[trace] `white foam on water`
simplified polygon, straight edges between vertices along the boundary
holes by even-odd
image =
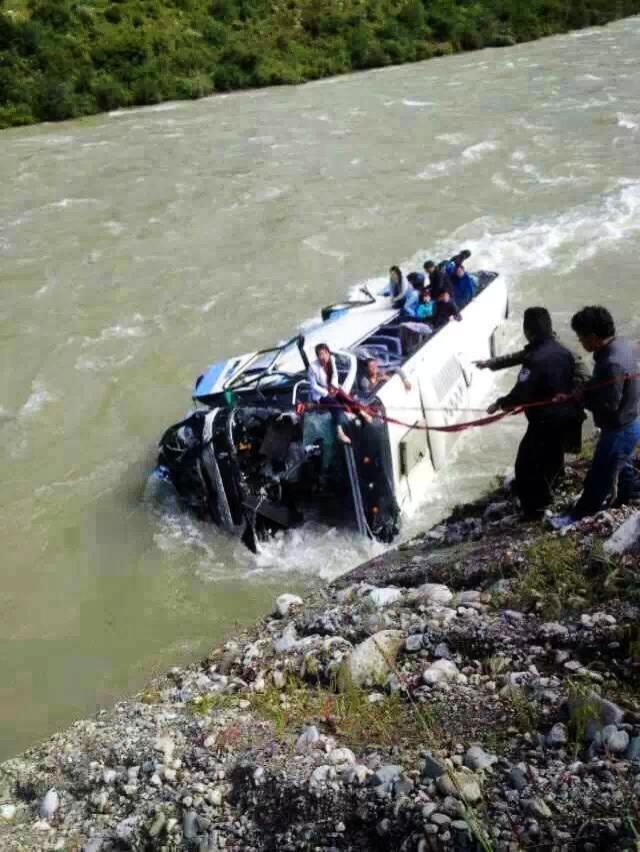
[[[445,133],[435,136],[437,141],[441,141],[454,146],[460,146],[468,144],[469,138],[466,134],[460,133]]]
[[[467,147],[462,153],[462,157],[467,160],[476,161],[480,160],[487,154],[496,150],[501,146],[497,141],[486,140]]]
[[[438,161],[430,164],[417,175],[418,179],[426,181],[436,179],[450,173],[456,168],[458,161],[454,159],[445,159],[447,160]]]
[[[432,101],[425,101],[414,99],[403,99],[401,102],[403,105],[411,108],[420,107],[424,107],[437,106],[437,103]]]
[[[114,221],[109,221],[104,223],[104,227],[114,236],[118,236],[124,232],[125,226],[121,223]]]
[[[20,413],[25,416],[32,416],[40,411],[49,403],[55,400],[55,396],[49,392],[43,382],[35,379],[32,383],[32,391],[29,397],[22,407]]]
[[[81,356],[76,360],[75,369],[82,372],[100,372],[119,369],[131,361],[135,357],[131,354],[127,354],[123,358],[115,355],[111,356],[97,357]]]
[[[349,253],[329,248],[326,244],[328,237],[323,234],[318,235],[313,235],[302,240],[303,244],[314,251],[326,256],[331,257],[343,263]]]
[[[639,116],[622,113],[618,113],[617,116],[618,121],[617,122],[618,126],[627,129],[633,130],[637,130],[639,126],[638,121]]]

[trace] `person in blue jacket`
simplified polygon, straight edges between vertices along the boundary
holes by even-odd
[[[417,310],[420,303],[421,293],[424,287],[425,281],[425,276],[421,273],[412,272],[407,275],[407,281],[410,285],[407,291],[398,299],[394,300],[394,306],[402,308],[403,315],[413,318],[417,318]]]
[[[459,308],[465,307],[474,297],[476,293],[476,284],[472,276],[468,273],[463,265],[461,264],[455,266],[451,277],[454,291],[454,299]]]

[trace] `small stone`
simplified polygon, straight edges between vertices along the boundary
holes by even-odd
[[[624,730],[618,730],[614,725],[609,725],[604,728],[602,733],[604,745],[613,754],[622,754],[628,748],[630,740],[629,734]]]
[[[391,783],[399,779],[402,773],[402,766],[399,765],[387,764],[376,770],[372,778],[372,784],[377,785]]]
[[[395,663],[398,653],[404,642],[404,633],[394,630],[385,630],[376,633],[355,647],[345,661],[347,677],[342,679],[339,684],[342,690],[348,689],[351,684],[361,686],[368,680],[381,681],[385,678]]]
[[[462,820],[456,820],[451,823],[451,828],[456,831],[462,833],[468,834],[470,831],[469,826],[466,821]]]
[[[154,821],[149,830],[150,837],[157,837],[162,831],[165,825],[166,817],[164,813],[160,812],[156,817]]]
[[[447,644],[442,642],[435,647],[433,654],[436,659],[451,659],[452,654]]]
[[[223,794],[221,788],[214,788],[207,793],[206,799],[211,805],[215,807],[219,807],[222,803],[223,799]]]
[[[284,593],[277,598],[275,604],[275,612],[282,618],[288,617],[290,610],[294,607],[298,607],[303,605],[303,600],[297,595],[286,593]]]
[[[134,816],[125,819],[118,823],[115,830],[117,838],[124,844],[130,846],[139,827],[139,818]]]
[[[426,583],[416,589],[414,595],[423,600],[429,604],[434,604],[442,606],[446,606],[453,598],[453,594],[446,585],[442,584]]]
[[[407,652],[412,653],[419,652],[422,648],[423,642],[423,638],[421,634],[411,634],[405,641],[405,648]]]
[[[197,813],[193,810],[188,810],[183,817],[183,833],[186,840],[193,840],[197,835]]]
[[[54,815],[58,809],[59,805],[59,797],[55,788],[50,788],[42,799],[39,810],[40,817],[44,820],[50,820]]]
[[[168,767],[164,769],[163,774],[164,779],[169,782],[172,782],[176,780],[177,774],[175,769]]]
[[[546,738],[546,743],[549,747],[556,748],[565,745],[568,741],[568,732],[566,726],[562,723],[556,723],[551,729]]]
[[[296,743],[296,753],[304,753],[309,751],[314,748],[315,745],[320,738],[320,734],[318,728],[315,726],[308,726],[303,731]]]
[[[457,667],[451,660],[441,659],[435,662],[427,669],[423,672],[423,679],[426,684],[433,685],[440,683],[444,683],[453,681],[457,679],[459,675],[459,671]]]
[[[361,764],[357,764],[355,765],[347,765],[342,776],[345,783],[362,785],[365,784],[372,772],[369,768]]]
[[[279,639],[275,640],[273,644],[274,651],[279,654],[291,652],[297,648],[299,643],[298,642],[295,623],[291,622],[286,627]]]
[[[425,759],[425,764],[423,770],[423,775],[429,779],[435,780],[446,772],[446,767],[439,761],[431,755],[427,755]]]
[[[277,689],[281,690],[285,688],[286,684],[286,675],[281,669],[277,669],[272,672],[272,677],[274,685]]]
[[[153,773],[149,781],[149,783],[153,786],[158,787],[158,788],[162,786],[162,781],[158,773]]]
[[[11,803],[7,803],[0,806],[0,819],[7,822],[13,820],[16,814],[17,809],[15,805]]]
[[[319,765],[312,773],[310,779],[310,786],[313,788],[317,788],[321,787],[334,778],[336,774],[334,766],[324,765]]]
[[[397,602],[402,598],[402,593],[399,589],[392,587],[387,588],[375,588],[370,591],[367,597],[370,602],[377,608],[381,609]]]
[[[635,736],[630,742],[625,755],[626,759],[632,761],[636,761],[640,760],[640,736]]]
[[[431,822],[440,827],[448,826],[451,822],[451,818],[444,814],[437,812],[432,814],[430,818]]]
[[[171,737],[167,736],[161,736],[156,739],[154,743],[154,749],[158,752],[162,753],[164,757],[164,762],[169,764],[172,759],[175,749],[175,743]]]
[[[34,822],[33,827],[34,831],[43,832],[51,831],[52,829],[50,825],[47,820],[43,819]]]
[[[436,781],[436,785],[441,794],[445,796],[452,796],[456,798],[461,799],[471,805],[475,804],[481,800],[482,796],[482,792],[477,779],[470,773],[462,771],[457,773],[450,772],[439,777]]]
[[[507,777],[509,783],[512,788],[518,791],[522,791],[529,783],[524,772],[518,767],[514,765],[509,772]]]
[[[467,751],[464,757],[464,765],[473,770],[484,770],[496,763],[498,759],[497,757],[486,752],[480,746],[472,746]]]
[[[524,804],[526,812],[531,816],[537,819],[551,819],[552,813],[546,802],[541,798],[537,797],[531,799],[525,800]]]
[[[347,764],[356,764],[356,759],[354,754],[349,748],[335,748],[328,755],[330,763],[336,766]]]
[[[111,769],[105,769],[103,772],[103,780],[105,784],[110,785],[114,784],[117,778],[117,774],[115,770]]]

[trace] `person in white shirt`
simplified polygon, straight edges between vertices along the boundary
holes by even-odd
[[[311,387],[311,400],[329,407],[332,419],[335,425],[338,439],[344,443],[350,444],[351,440],[345,431],[347,420],[345,408],[350,401],[345,395],[339,385],[339,379],[335,359],[326,343],[320,343],[315,348],[316,360],[311,363],[308,370],[308,377]],[[372,418],[360,410],[360,414],[366,421],[370,422]]]

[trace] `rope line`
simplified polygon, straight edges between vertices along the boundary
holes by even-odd
[[[547,399],[523,404],[513,408],[491,414],[487,414],[483,417],[448,425],[438,426],[430,426],[426,424],[408,423],[402,420],[382,414],[372,405],[363,403],[340,390],[346,404],[336,403],[323,403],[323,407],[345,408],[345,405],[352,408],[356,411],[362,411],[372,417],[376,417],[384,422],[405,427],[409,430],[426,431],[436,431],[449,433],[460,432],[472,428],[488,425],[501,420],[508,416],[513,416],[521,413],[528,409],[549,406],[573,400],[579,402],[579,398],[574,394],[563,394]],[[624,382],[632,378],[640,378],[640,372],[626,373],[621,377],[617,377],[594,385],[584,386],[587,392],[604,388],[608,386]],[[437,408],[407,407],[393,406],[394,409],[445,412],[454,414],[465,411],[478,412],[487,409],[467,408]],[[315,406],[314,403],[298,403],[300,413]]]

